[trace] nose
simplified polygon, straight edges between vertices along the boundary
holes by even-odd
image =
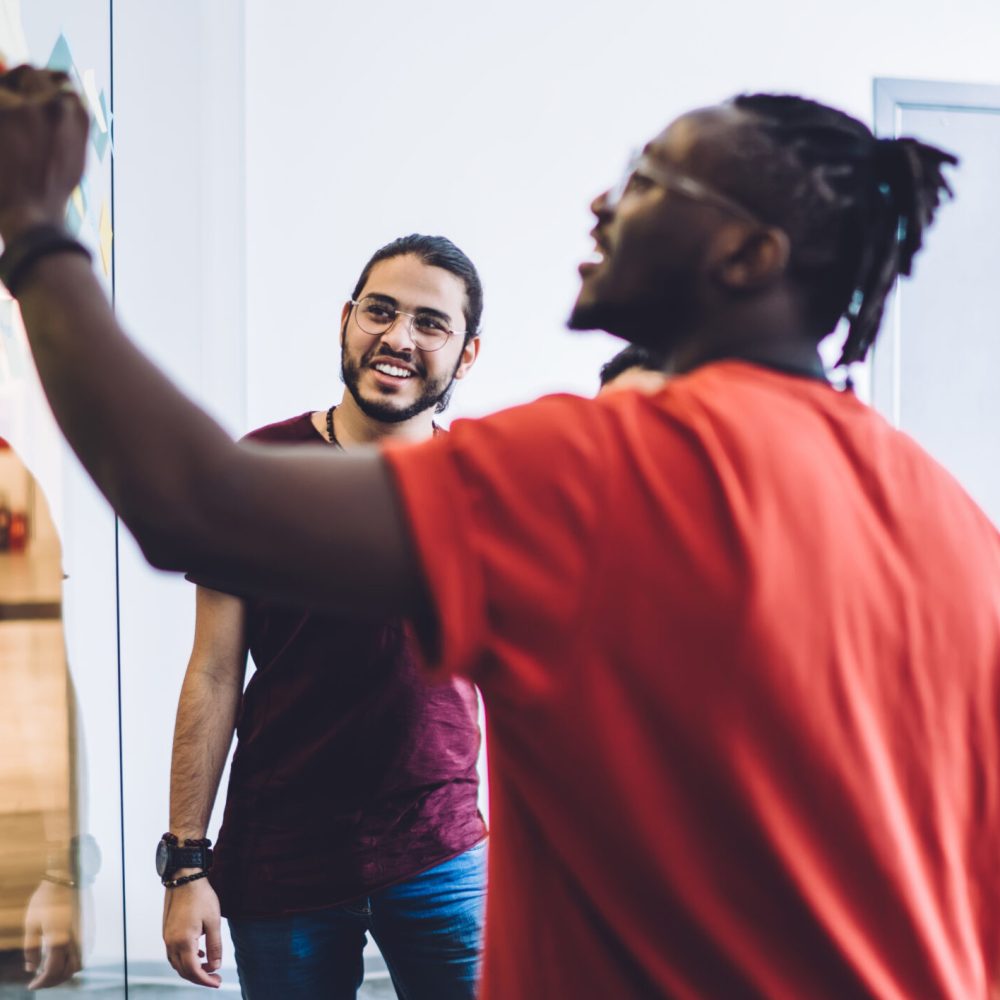
[[[412,329],[413,317],[400,311],[391,327],[381,337],[381,343],[397,353],[412,353],[416,346],[413,338]]]
[[[613,203],[612,194],[610,189],[599,194],[591,203],[590,209],[600,222],[604,222],[609,218],[613,211]]]

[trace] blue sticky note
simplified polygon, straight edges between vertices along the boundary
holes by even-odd
[[[69,73],[73,66],[73,60],[70,48],[67,40],[63,34],[60,35],[56,42],[47,64],[49,70]]]
[[[97,127],[92,127],[90,135],[92,145],[100,160],[103,161],[109,145],[110,137],[110,133],[102,133]]]
[[[84,220],[77,209],[72,200],[68,203],[65,221],[66,228],[70,233],[74,237],[78,235],[82,228]]]

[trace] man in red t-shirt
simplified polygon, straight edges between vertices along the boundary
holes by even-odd
[[[365,933],[376,939],[401,997],[463,1000],[475,996],[485,896],[485,827],[477,806],[479,737],[475,688],[459,677],[433,684],[422,673],[412,638],[401,621],[366,621],[198,588],[194,646],[178,708],[171,772],[170,832],[164,844],[164,936],[169,961],[184,979],[213,986],[221,957],[220,914],[228,918],[243,996],[289,1000],[353,996],[362,982]],[[384,245],[366,264],[341,315],[341,377],[346,387],[338,404],[253,431],[248,441],[349,450],[377,442],[430,440],[437,430],[434,420],[477,357],[483,296],[479,276],[470,259],[445,237],[413,234]],[[237,735],[223,822],[210,869],[168,855],[207,844],[205,830],[235,726]],[[244,693],[242,684],[249,650],[257,667]],[[207,970],[202,968],[197,944],[204,933]]]
[[[65,434],[154,563],[349,610],[393,609],[417,621],[430,670],[475,678],[487,703],[492,832],[483,994],[493,1000],[559,997],[988,998],[1000,989],[1000,535],[946,471],[852,395],[827,383],[816,344],[846,317],[843,365],[866,357],[895,277],[908,272],[941,198],[949,155],[911,139],[876,140],[862,122],[803,98],[753,95],[683,116],[648,144],[619,187],[595,200],[597,259],[585,265],[571,326],[604,329],[663,351],[671,379],[653,395],[624,391],[592,400],[558,395],[478,421],[456,421],[446,439],[329,461],[236,447],[123,337],[85,261],[47,228],[78,177],[75,101],[39,76],[10,83],[6,115],[47,138],[9,151],[0,120],[0,234],[12,241],[0,271],[13,276],[43,381]]]

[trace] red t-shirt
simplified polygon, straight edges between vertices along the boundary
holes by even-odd
[[[730,360],[706,366],[649,396],[627,391],[594,400],[556,396],[479,421],[456,421],[447,439],[388,452],[437,619],[426,644],[436,670],[466,674],[480,684],[487,706],[492,827],[484,995],[493,1000],[563,997],[792,998],[983,998],[1000,970],[1000,536],[957,483],[915,444],[854,397],[814,381]]]

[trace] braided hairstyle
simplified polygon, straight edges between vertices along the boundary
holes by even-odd
[[[942,174],[942,166],[959,162],[953,155],[912,138],[877,139],[863,123],[826,105],[794,96],[757,94],[737,96],[730,103],[755,118],[733,160],[728,186],[763,219],[786,230],[791,243],[790,273],[807,292],[809,314],[826,334],[846,315],[850,326],[839,364],[863,360],[877,335],[887,297],[898,275],[910,275],[913,261],[944,193],[953,194]]]

